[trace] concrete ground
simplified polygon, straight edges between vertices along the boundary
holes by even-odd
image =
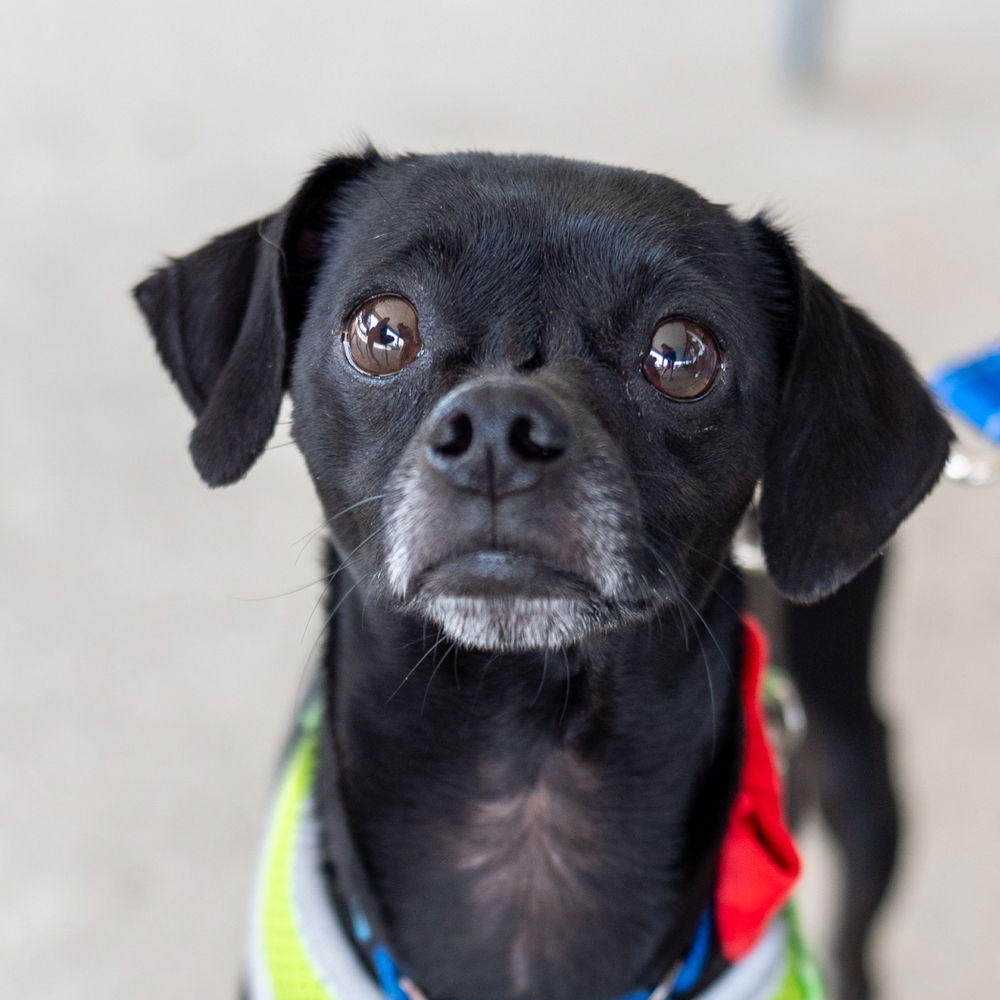
[[[998,336],[1000,320],[1000,7],[989,0],[842,1],[832,14],[825,82],[808,93],[787,88],[776,71],[782,9],[765,2],[408,2],[312,3],[51,1],[8,10],[0,43],[2,174],[0,410],[3,484],[0,494],[0,982],[5,996],[158,997],[233,995],[249,872],[276,750],[316,635],[317,546],[300,541],[320,520],[301,462],[292,448],[274,447],[241,487],[209,494],[196,478],[184,451],[191,420],[163,374],[126,290],[154,263],[280,204],[321,152],[355,147],[364,134],[389,151],[476,148],[543,152],[615,162],[671,174],[747,214],[767,204],[794,230],[813,265],[903,341],[923,371]],[[903,877],[879,942],[885,997],[994,996],[1000,977],[1000,781],[1000,641],[1000,486],[973,490],[945,482],[902,531],[882,645],[880,693],[893,722],[909,821]],[[818,913],[833,887],[818,839],[810,836],[809,914]]]

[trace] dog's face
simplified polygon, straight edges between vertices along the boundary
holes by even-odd
[[[935,480],[947,451],[948,431],[900,352],[883,334],[801,265],[787,241],[760,218],[746,224],[665,177],[563,161],[470,155],[384,161],[372,156],[332,161],[313,175],[282,213],[230,234],[151,277],[137,292],[167,363],[200,419],[191,446],[202,474],[214,485],[241,477],[264,445],[286,386],[294,401],[294,433],[318,488],[339,553],[372,600],[431,621],[464,646],[504,650],[564,646],[674,608],[698,607],[757,483],[763,479],[762,530],[770,567],[779,586],[794,599],[816,599],[848,580],[873,555]]]
[[[739,226],[723,211],[669,180],[570,164],[464,164],[438,161],[408,169],[377,169],[345,195],[300,333],[292,381],[296,435],[320,491],[339,548],[377,599],[430,619],[462,644],[486,648],[560,646],[686,600],[700,581],[698,554],[710,563],[724,559],[726,542],[757,481],[777,407],[774,337],[753,289]],[[451,209],[428,212],[429,201]]]

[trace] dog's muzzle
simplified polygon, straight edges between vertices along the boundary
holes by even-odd
[[[595,629],[614,604],[622,602],[629,571],[627,525],[637,520],[631,481],[616,447],[589,411],[560,396],[540,379],[524,375],[470,379],[444,396],[425,419],[399,462],[388,497],[393,513],[388,534],[387,578],[390,587],[410,610],[431,619],[455,640],[484,649],[561,648]]]

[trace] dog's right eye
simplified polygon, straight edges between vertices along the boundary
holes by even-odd
[[[357,370],[365,374],[380,377],[395,375],[414,360],[423,348],[419,334],[416,308],[404,297],[393,295],[384,295],[368,299],[355,311],[342,335],[343,348],[348,362]]]

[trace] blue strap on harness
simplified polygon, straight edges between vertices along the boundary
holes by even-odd
[[[398,969],[386,948],[377,944],[370,952],[380,986],[384,994],[391,1000],[410,1000],[408,994],[403,990]]]
[[[713,921],[711,908],[706,908],[700,919],[693,943],[674,982],[670,996],[686,993],[694,989],[701,977],[709,954],[711,942]]]
[[[702,976],[710,948],[712,933],[712,912],[710,907],[703,911],[691,946],[667,996],[668,1000],[689,992],[695,987]],[[638,991],[617,999],[620,1000],[647,1000],[651,994],[647,991]]]

